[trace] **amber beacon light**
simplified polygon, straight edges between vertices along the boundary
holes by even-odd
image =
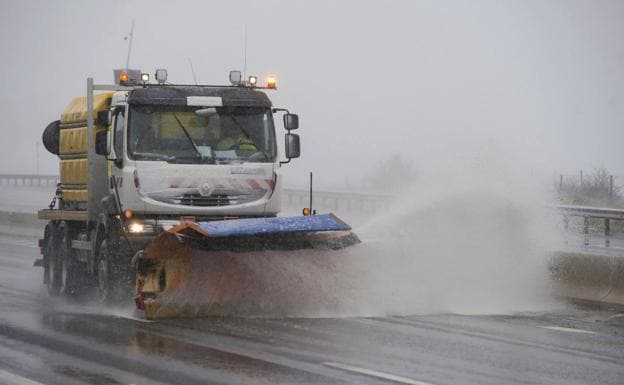
[[[267,81],[267,88],[272,89],[276,89],[276,77],[274,76],[268,76]]]

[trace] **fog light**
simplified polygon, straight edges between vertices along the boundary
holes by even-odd
[[[232,85],[237,86],[238,86],[241,84],[242,80],[242,75],[240,71],[235,71],[230,71],[229,78],[230,81]]]
[[[145,230],[145,228],[143,224],[139,223],[131,223],[128,227],[129,232],[132,233],[143,233]]]
[[[167,70],[165,69],[157,69],[155,73],[155,77],[159,84],[165,84],[165,83],[167,80]]]
[[[141,79],[142,83],[147,84],[149,81],[149,74],[147,73],[142,73],[141,75]]]

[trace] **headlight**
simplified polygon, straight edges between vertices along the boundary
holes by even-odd
[[[132,222],[127,225],[127,229],[128,233],[137,235],[144,234],[151,234],[155,232],[155,228],[154,225],[140,222]]]
[[[128,227],[129,232],[132,233],[143,233],[145,229],[145,227],[143,224],[139,223],[131,223]]]

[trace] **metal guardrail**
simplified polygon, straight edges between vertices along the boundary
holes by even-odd
[[[555,207],[563,214],[571,216],[577,216],[593,218],[599,218],[619,220],[624,220],[624,209],[603,208],[582,206],[559,205]]]
[[[0,174],[0,186],[11,186],[15,187],[20,186],[46,187],[51,186],[56,186],[59,181],[59,175],[46,175],[24,174]]]
[[[585,245],[589,245],[589,238],[590,218],[603,219],[604,223],[605,246],[609,248],[610,244],[611,227],[609,222],[612,220],[624,220],[624,209],[602,208],[594,207],[563,205],[554,206],[564,217],[564,225],[567,230],[568,226],[568,216],[577,216],[583,218],[583,227],[584,241]]]
[[[361,193],[355,192],[333,191],[319,191],[315,190],[313,193],[313,203],[314,207],[321,207],[325,209],[336,210],[354,211],[355,210],[368,213],[378,211],[394,200],[391,195]],[[309,190],[301,189],[283,188],[283,202],[287,204],[305,207],[309,206]]]
[[[313,202],[316,207],[321,207],[325,209],[338,210],[372,212],[377,211],[385,207],[395,200],[392,194],[377,194],[341,191],[329,191],[315,190],[313,194]],[[588,234],[590,218],[604,219],[606,236],[610,235],[610,220],[624,220],[624,209],[563,205],[551,206],[559,211],[564,217],[567,226],[567,217],[574,216],[583,217],[585,222],[584,233]],[[44,187],[55,186],[59,181],[58,175],[12,174],[0,174],[0,187],[5,186],[17,187],[22,186]],[[305,189],[283,188],[283,202],[291,205],[305,207],[309,205],[309,190]]]

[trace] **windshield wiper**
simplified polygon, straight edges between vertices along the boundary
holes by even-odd
[[[189,157],[177,156],[173,156],[168,159],[168,163],[177,163],[190,164],[194,164],[198,163],[198,158],[197,156]],[[205,164],[207,163],[212,164],[216,163],[214,159],[210,157],[204,157],[200,159],[199,158],[199,163]]]
[[[157,160],[170,161],[172,157],[168,155],[164,154],[155,153],[147,152],[138,152],[134,151],[133,156],[139,160]]]
[[[181,128],[188,139],[194,150],[196,152],[200,159],[203,159],[203,155],[198,148],[194,141],[185,127],[179,119],[175,113],[171,113],[176,121]]]

